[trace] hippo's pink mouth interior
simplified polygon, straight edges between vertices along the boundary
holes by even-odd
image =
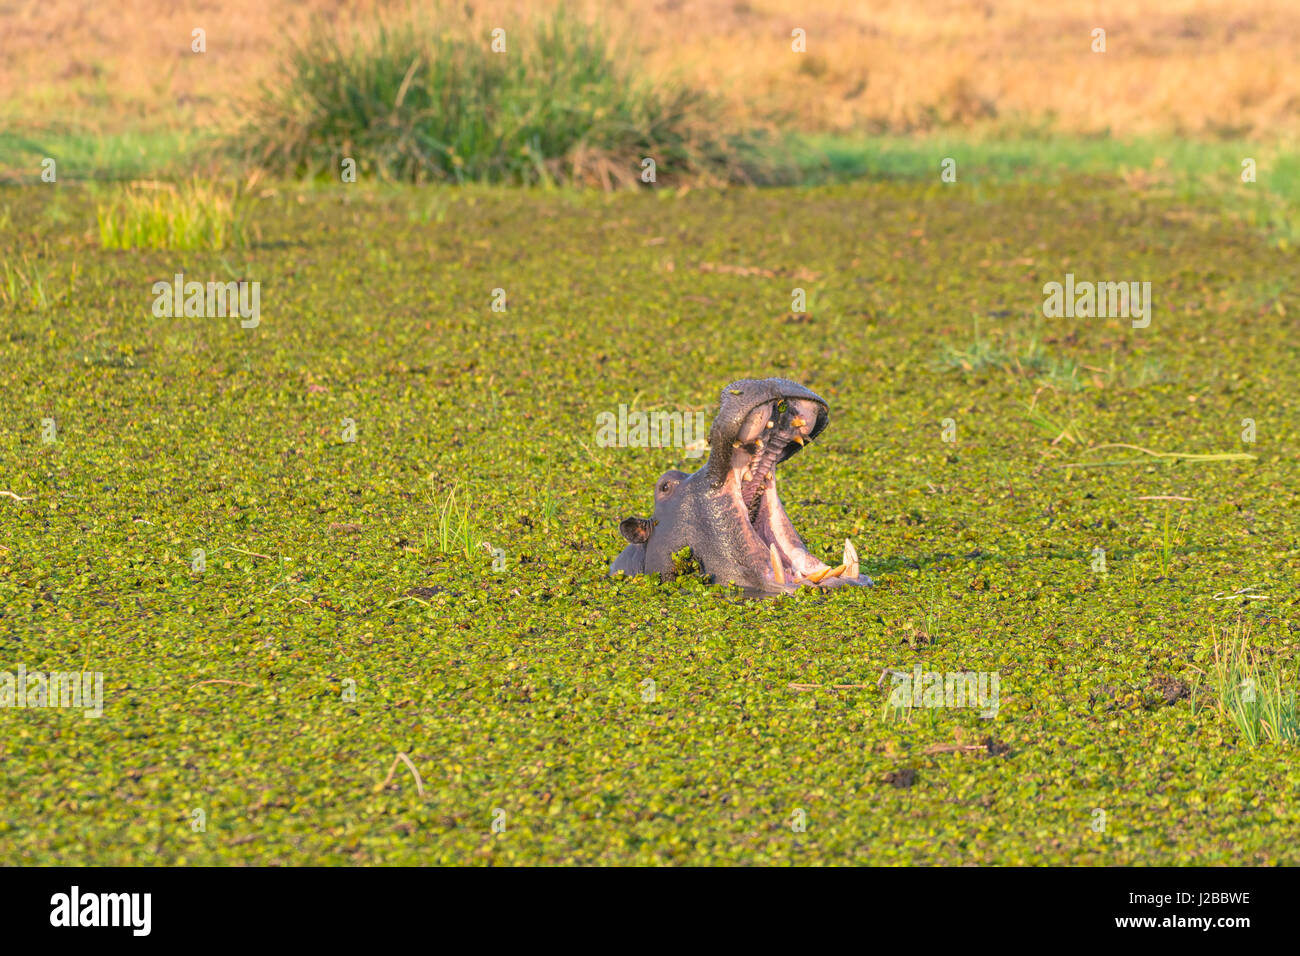
[[[732,445],[724,491],[732,498],[751,550],[765,555],[770,569],[764,574],[774,585],[818,584],[828,577],[856,579],[860,574],[857,554],[846,539],[843,564],[832,568],[809,553],[791,523],[777,493],[776,480],[777,464],[793,455],[809,440],[818,419],[819,405],[805,399],[779,399],[759,405],[746,416]]]

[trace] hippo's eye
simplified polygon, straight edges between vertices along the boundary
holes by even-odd
[[[787,403],[784,399],[779,401],[776,407],[776,411],[781,414],[785,413],[787,409]]]

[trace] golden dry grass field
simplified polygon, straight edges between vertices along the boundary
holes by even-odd
[[[1086,134],[1291,138],[1300,128],[1300,5],[1274,0],[1131,0],[1064,5],[1025,0],[891,0],[884,2],[767,3],[744,0],[632,0],[615,5],[567,4],[599,17],[638,53],[647,70],[680,78],[724,95],[739,117],[774,116],[803,131],[898,133],[980,125]],[[220,128],[236,119],[238,104],[274,73],[284,47],[318,14],[332,22],[369,21],[408,9],[406,4],[327,0],[217,0],[185,7],[163,0],[122,0],[109,4],[77,0],[11,0],[0,5],[0,123],[25,129],[57,126],[91,130],[173,127]],[[551,2],[467,4],[486,29],[520,23],[525,15],[554,7]],[[201,57],[190,52],[191,30],[207,30],[208,50]],[[793,29],[806,30],[807,53],[791,55]],[[1106,52],[1093,53],[1092,30],[1106,30]]]

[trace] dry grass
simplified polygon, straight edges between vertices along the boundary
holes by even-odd
[[[1080,133],[1291,136],[1300,128],[1300,8],[1274,0],[1098,0],[1080,14],[1034,0],[891,0],[868,4],[855,0],[767,3],[730,0],[629,0],[624,4],[568,4],[602,11],[611,32],[629,37],[656,73],[673,74],[726,96],[738,116],[781,113],[808,130],[908,131],[994,122],[1036,125],[1051,121],[1058,130]],[[225,127],[233,122],[235,105],[273,72],[288,38],[299,36],[313,12],[337,22],[404,6],[365,0],[212,0],[195,13],[162,0],[93,4],[80,0],[19,0],[0,9],[6,54],[0,64],[0,107],[18,125],[56,119],[99,129],[143,125]],[[477,17],[510,30],[515,12],[553,7],[553,0],[506,0]],[[208,53],[190,53],[190,31],[198,25],[207,30]],[[791,53],[790,31],[797,26],[808,32],[808,53]],[[1091,53],[1090,31],[1106,28],[1108,53]]]

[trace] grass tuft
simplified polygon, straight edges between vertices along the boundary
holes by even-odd
[[[467,504],[456,504],[457,487],[453,487],[444,499],[439,509],[438,524],[438,548],[442,554],[463,554],[468,558],[484,543],[472,524]]]
[[[178,186],[167,183],[139,183],[114,190],[107,201],[97,205],[96,214],[101,245],[105,249],[219,250],[248,245],[247,225],[236,193],[227,187],[194,181]]]
[[[44,310],[51,304],[47,287],[47,273],[36,260],[24,254],[19,262],[6,258],[0,265],[3,269],[3,276],[0,280],[0,300],[6,307],[13,308],[25,307],[35,310]]]
[[[1244,741],[1253,747],[1265,742],[1293,744],[1300,740],[1300,715],[1297,711],[1297,695],[1294,685],[1284,688],[1280,672],[1276,669],[1266,670],[1261,667],[1257,651],[1250,646],[1248,623],[1240,622],[1229,631],[1222,632],[1212,627],[1211,659],[1206,670],[1196,669],[1201,678],[1207,680],[1215,698],[1214,707],[1220,717],[1230,722]]]
[[[993,371],[1024,377],[1060,391],[1075,392],[1083,390],[1092,378],[1091,370],[1072,359],[1051,354],[1036,333],[1018,333],[1010,331],[998,336],[982,335],[976,323],[970,342],[962,346],[942,345],[935,359],[935,367],[940,370],[977,374]]]
[[[933,363],[935,370],[970,375],[997,372],[1026,379],[1049,389],[1067,393],[1080,392],[1088,388],[1103,389],[1138,389],[1174,380],[1158,359],[1148,357],[1130,366],[1118,365],[1113,356],[1106,365],[1091,364],[1071,357],[1054,354],[1045,346],[1038,331],[1032,328],[1011,328],[982,334],[976,321],[970,341],[959,345],[944,343],[936,352]]]

